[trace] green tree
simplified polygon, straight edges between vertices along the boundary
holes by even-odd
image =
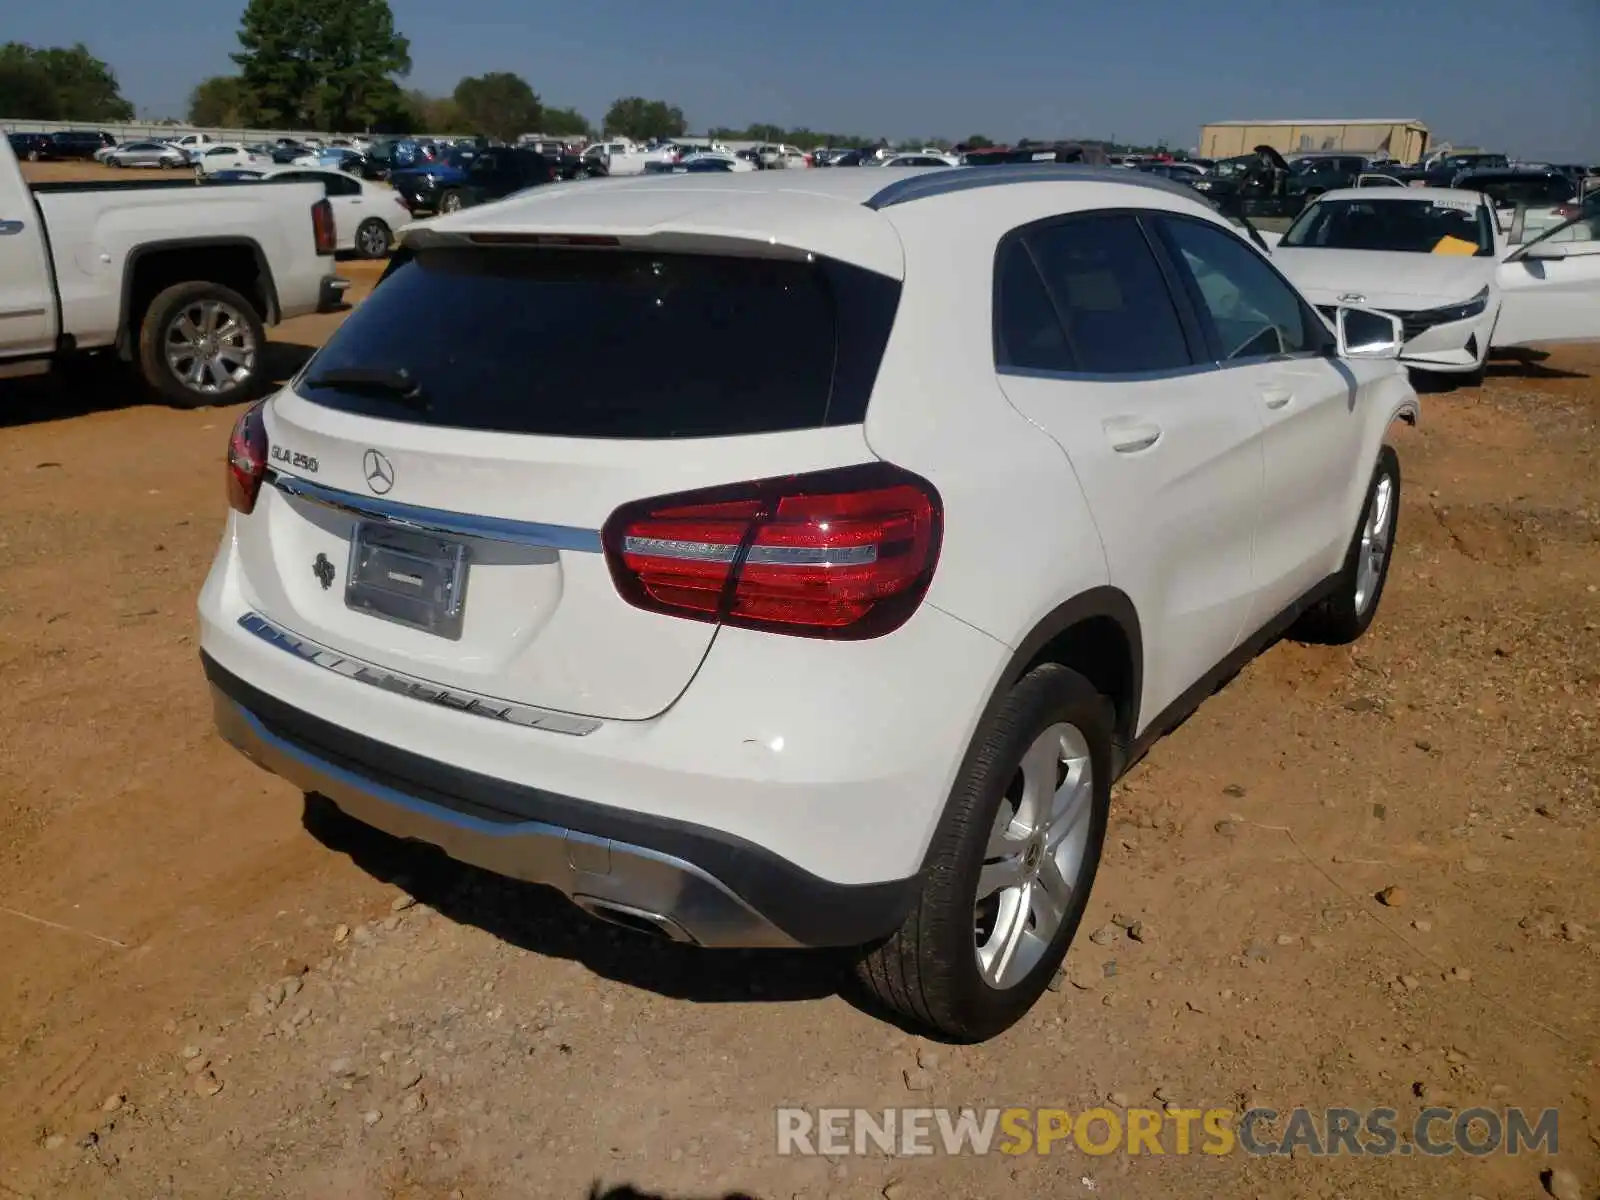
[[[455,104],[474,131],[507,142],[514,142],[520,133],[542,132],[543,107],[539,97],[523,77],[507,72],[492,72],[481,76],[463,78],[452,93]]]
[[[204,126],[247,127],[256,119],[253,100],[239,76],[215,76],[203,80],[190,92],[187,114],[190,123]]]
[[[687,130],[687,121],[681,108],[658,100],[649,100],[639,97],[624,97],[615,101],[607,112],[604,122],[604,131],[641,141],[682,136]]]
[[[467,123],[453,97],[436,97],[419,90],[409,90],[402,95],[403,106],[411,113],[415,131],[439,135],[464,132]]]
[[[586,118],[574,108],[546,108],[543,113],[542,132],[558,138],[581,137],[588,136],[592,131],[592,127]]]
[[[0,49],[0,110],[16,118],[35,120],[57,120],[62,118],[59,96],[48,72],[27,53],[17,53],[30,49],[12,43]]]
[[[12,41],[0,47],[0,111],[17,118],[70,120],[86,122],[132,120],[135,108],[120,95],[117,79],[107,64],[92,55],[81,42],[69,48],[54,47],[38,48]]]
[[[976,150],[995,146],[995,142],[983,135],[972,135],[965,139],[963,144],[972,150]]]
[[[314,125],[335,130],[363,129],[381,113],[391,110],[400,95],[393,78],[410,73],[409,41],[395,31],[392,11],[386,0],[248,0],[238,36],[242,50],[232,56],[263,121],[280,126]]]

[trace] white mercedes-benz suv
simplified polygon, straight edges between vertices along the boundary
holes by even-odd
[[[1102,849],[1112,780],[1247,658],[1280,634],[1349,641],[1374,619],[1391,557],[1401,476],[1385,430],[1418,414],[1392,316],[1344,308],[1330,326],[1254,247],[1183,186],[1119,170],[1031,166],[684,176],[552,187],[409,228],[384,279],[294,381],[239,419],[228,452],[229,524],[199,602],[203,655],[221,733],[253,760],[363,822],[503,874],[556,887],[593,915],[705,947],[859,946],[860,977],[888,1005],[947,1036],[981,1040],[1017,1021],[1051,980],[1080,921]]]

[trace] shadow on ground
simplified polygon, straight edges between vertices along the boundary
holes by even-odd
[[[715,1197],[669,1197],[663,1194],[641,1191],[630,1185],[624,1185],[603,1190],[597,1182],[589,1191],[587,1200],[758,1200],[753,1196],[742,1192],[728,1193]]]
[[[69,361],[45,376],[0,381],[0,428],[39,423],[140,406],[163,404],[144,387],[132,368],[112,354],[96,354]],[[269,341],[262,354],[262,371],[265,381],[275,387],[289,380],[309,359],[316,348],[293,342]]]
[[[308,795],[303,816],[304,828],[327,847],[345,855],[372,876],[400,887],[450,920],[476,927],[528,952],[577,961],[601,977],[671,997],[701,1003],[789,1002],[838,995],[861,1008],[846,955],[834,951],[734,950],[709,951],[605,923],[584,913],[553,889],[521,882],[454,861],[433,847],[394,838],[345,816],[331,801]]]

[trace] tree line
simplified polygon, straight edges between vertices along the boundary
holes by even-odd
[[[82,42],[70,47],[36,48],[16,41],[0,45],[0,115],[15,119],[50,121],[73,120],[108,122],[131,120],[134,116],[134,106],[121,96],[117,79],[107,64],[94,57]]]

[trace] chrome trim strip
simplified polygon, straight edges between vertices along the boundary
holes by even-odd
[[[475,515],[400,503],[334,489],[283,472],[269,471],[266,479],[282,493],[359,517],[429,532],[550,549],[592,553],[603,552],[601,534],[596,530]]]
[[[1207,202],[1186,185],[1138,171],[1087,164],[1035,163],[1016,163],[953,168],[896,180],[866,200],[866,207],[878,210],[915,200],[973,189],[1032,182],[1108,182],[1144,187],[1193,200],[1202,205]]]
[[[463,690],[454,689],[389,670],[343,654],[291,633],[251,611],[240,617],[237,625],[266,643],[331,672],[400,695],[473,715],[532,729],[582,737],[600,728],[604,722],[595,719],[519,704]]]

